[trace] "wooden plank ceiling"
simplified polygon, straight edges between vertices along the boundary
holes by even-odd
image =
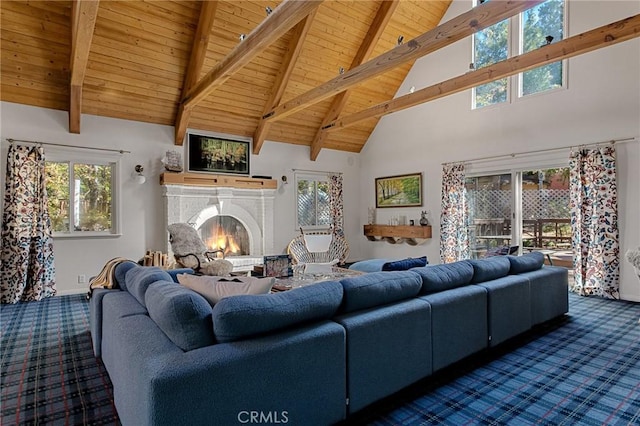
[[[340,1],[336,0],[267,0],[189,1],[127,0],[23,1],[1,0],[1,100],[69,111],[69,132],[81,132],[81,113],[176,126],[176,144],[183,144],[185,129],[211,131],[253,138],[256,155],[266,140],[309,146],[313,161],[323,148],[359,153],[382,115],[460,91],[552,60],[562,59],[640,36],[640,18],[636,16],[532,52],[393,99],[414,60],[542,2],[538,0],[487,2],[437,27],[451,0]],[[400,35],[405,43],[398,45]]]
[[[2,0],[1,4],[1,100],[11,102],[69,111],[71,131],[75,120],[78,131],[82,132],[79,113],[134,120],[175,126],[180,104],[188,90],[183,88],[189,67],[196,68],[196,83],[241,44],[240,34],[248,35],[267,19],[267,6],[276,12],[282,0],[254,1],[237,0],[204,2],[198,1],[100,1],[94,21],[92,1],[12,1]],[[302,22],[264,48],[249,62],[193,107],[187,124],[189,128],[249,137],[254,137],[265,112],[330,80],[340,73],[396,47],[399,35],[408,41],[438,25],[450,1],[348,1],[324,0],[309,17],[300,45],[277,100],[273,96],[288,55],[301,31]],[[327,115],[334,99],[330,98],[268,125],[261,139],[310,146],[324,121],[336,119]],[[338,115],[350,114],[392,99],[411,66],[409,62],[349,90]],[[376,124],[375,119],[352,126],[347,130],[326,135],[320,147],[355,152],[360,151]],[[190,60],[193,51],[204,43],[201,60]],[[199,23],[210,28],[196,36]],[[214,15],[208,24],[202,13]]]

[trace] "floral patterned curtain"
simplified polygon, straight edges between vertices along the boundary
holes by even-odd
[[[342,174],[334,173],[330,173],[329,178],[330,183],[329,186],[330,214],[334,228],[334,232],[340,235],[343,235],[344,218],[343,213],[343,179]]]
[[[571,290],[583,296],[592,295],[615,299],[619,298],[619,236],[618,225],[615,147],[609,146],[593,149],[583,149],[571,152],[570,163],[570,199],[572,234],[572,246],[574,254],[574,283]]]
[[[466,201],[465,176],[465,169],[464,164],[456,164],[452,165],[444,165],[442,179],[442,199],[440,225],[440,258],[443,263],[447,263],[470,258],[469,239],[467,230],[468,210],[468,206]]]
[[[12,144],[9,148],[7,157],[6,186],[4,198],[4,209],[2,227],[2,248],[0,252],[0,303],[16,303],[20,301],[32,301],[56,295],[53,247],[51,226],[47,208],[47,199],[45,183],[45,167],[44,152],[41,147],[27,147]]]

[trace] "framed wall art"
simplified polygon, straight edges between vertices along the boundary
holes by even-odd
[[[228,173],[248,175],[250,168],[250,143],[246,141],[240,141],[208,136],[189,134],[188,139],[188,171],[197,172],[224,173]]]
[[[410,174],[393,176],[376,178],[375,183],[376,208],[397,207],[411,207],[422,206],[422,173],[414,173]]]

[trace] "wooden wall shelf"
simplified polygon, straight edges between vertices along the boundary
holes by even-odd
[[[253,178],[246,176],[223,175],[199,173],[173,173],[168,172],[160,174],[160,185],[181,185],[194,186],[217,187],[225,187],[255,189],[277,189],[277,181],[274,179],[265,179]]]
[[[364,225],[364,235],[371,241],[385,241],[392,244],[402,243],[406,243],[410,245],[416,245],[432,237],[432,233],[431,226],[378,225],[375,224],[371,225]]]

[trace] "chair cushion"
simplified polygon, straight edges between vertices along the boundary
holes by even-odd
[[[225,297],[242,294],[265,294],[269,293],[276,278],[237,277],[203,276],[199,276],[184,274],[179,274],[178,279],[179,283],[188,288],[200,294],[213,306]]]
[[[468,261],[465,260],[452,263],[435,265],[429,265],[419,268],[413,268],[410,272],[417,272],[422,278],[422,285],[421,294],[431,294],[459,287],[470,284],[474,271],[473,266]]]
[[[175,345],[187,351],[215,344],[215,340],[212,327],[212,309],[205,299],[196,293],[171,281],[160,281],[150,285],[145,295],[145,301],[150,317]]]
[[[376,306],[383,305],[414,297],[418,294],[422,286],[422,282],[420,276],[410,271],[395,271],[391,272],[376,272],[349,278],[342,279],[340,282],[344,290],[343,302],[340,311],[344,313],[365,309]]]
[[[337,311],[342,300],[343,288],[340,283],[333,281],[326,281],[274,294],[258,295],[241,295],[224,298],[213,307],[213,319],[215,335],[220,342],[229,342],[282,329],[307,322],[325,320],[331,318]]]
[[[416,267],[423,267],[427,265],[427,258],[428,257],[424,256],[419,258],[409,258],[395,261],[387,262],[382,265],[382,271],[404,271]]]
[[[509,274],[516,274],[533,271],[542,268],[544,261],[544,255],[539,252],[533,252],[520,256],[507,256],[510,263],[510,267]]]
[[[489,281],[509,275],[510,265],[510,260],[505,256],[496,256],[491,258],[475,260],[469,260],[473,267],[474,271],[472,279],[472,283],[479,283]]]

